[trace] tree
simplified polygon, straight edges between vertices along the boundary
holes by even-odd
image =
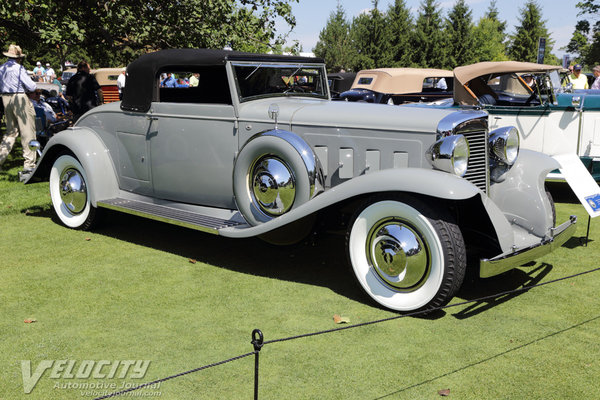
[[[586,16],[597,21],[592,25],[588,19],[581,20],[577,22],[573,35],[568,45],[563,49],[576,55],[576,61],[591,67],[600,63],[600,21],[597,20],[600,9],[600,5],[596,4],[596,0],[586,0],[576,4],[579,9],[578,16]]]
[[[475,55],[474,52],[474,39],[473,35],[472,12],[464,0],[457,0],[455,4],[449,13],[446,20],[445,33],[448,40],[448,61],[451,67],[455,67],[473,63]]]
[[[413,28],[411,15],[404,0],[395,0],[394,4],[391,4],[385,16],[385,23],[388,28],[389,49],[390,61],[386,60],[389,66],[398,67],[406,67],[410,66],[413,52],[410,41],[410,37]]]
[[[453,68],[448,61],[447,54],[447,39],[442,29],[442,17],[439,5],[433,0],[424,0],[421,4],[420,9],[412,39],[412,45],[414,50],[413,59],[413,65],[424,68]]]
[[[275,35],[275,20],[280,17],[293,28],[295,23],[290,4],[299,0],[179,0],[175,2],[148,0],[142,2],[125,0],[83,0],[76,4],[66,0],[38,0],[34,1],[13,1],[0,3],[0,25],[6,28],[9,41],[25,44],[29,52],[34,58],[47,59],[50,53],[62,61],[74,54],[87,56],[97,66],[125,65],[142,53],[159,49],[195,47],[222,48],[228,45],[237,50],[264,51],[284,42],[287,35]]]
[[[486,13],[478,22],[473,31],[474,62],[489,61],[503,61],[508,60],[506,53],[506,32],[506,21],[501,21],[497,18],[499,14],[497,9],[495,0],[492,0]]]
[[[350,39],[350,25],[347,21],[345,11],[338,0],[338,3],[335,11],[331,13],[325,27],[319,34],[319,40],[313,50],[316,56],[324,59],[328,69],[332,72],[338,72],[342,70],[348,70],[351,68],[352,50]]]
[[[390,47],[389,36],[384,17],[378,8],[378,0],[373,0],[373,8],[367,13],[362,13],[353,20],[350,31],[354,58],[353,66],[356,71],[363,69],[369,69],[383,67],[389,67],[392,57],[389,51]]]
[[[521,16],[520,25],[516,26],[516,34],[512,35],[508,50],[509,57],[513,60],[518,61],[536,62],[537,58],[538,44],[541,37],[546,38],[546,50],[544,59],[544,63],[553,64],[557,63],[556,57],[551,54],[553,42],[545,25],[546,20],[542,20],[542,14],[541,9],[535,0],[528,0],[520,11]]]

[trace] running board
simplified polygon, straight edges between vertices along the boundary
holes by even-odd
[[[142,217],[172,224],[218,235],[220,229],[238,226],[246,224],[242,222],[222,219],[197,213],[160,205],[133,200],[119,198],[97,201],[97,206]]]

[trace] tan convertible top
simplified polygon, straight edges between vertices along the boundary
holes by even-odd
[[[518,72],[544,72],[554,70],[560,70],[561,66],[556,66],[532,63],[525,62],[505,61],[500,62],[482,62],[470,65],[454,68],[454,99],[456,103],[467,105],[477,105],[478,101],[473,96],[468,89],[465,88],[465,85],[475,78],[491,74]]]
[[[450,78],[453,76],[452,71],[437,69],[403,68],[380,68],[382,69],[363,70],[358,72],[351,89],[367,89],[378,92],[392,94],[415,93],[422,92],[423,88],[423,82],[425,78]],[[367,84],[359,84],[360,78],[374,78]]]
[[[115,85],[118,77],[126,68],[122,67],[120,68],[100,68],[89,72],[95,76],[95,77],[98,82],[100,86],[109,85]]]

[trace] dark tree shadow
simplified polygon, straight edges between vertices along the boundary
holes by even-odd
[[[100,209],[101,223],[92,230],[98,234],[176,255],[184,258],[241,273],[306,284],[326,287],[340,295],[387,312],[392,312],[372,300],[356,283],[354,275],[347,262],[344,235],[331,232],[321,232],[311,236],[297,244],[289,246],[278,246],[269,244],[257,238],[235,239],[214,235],[126,214]],[[475,283],[466,281],[456,297],[471,300],[538,283],[552,269],[551,265],[544,264],[528,273],[519,269],[513,270],[493,278],[477,279]],[[453,315],[459,319],[471,317],[518,296],[523,292],[475,303]],[[52,210],[40,206],[28,209],[27,215],[44,218],[49,217],[57,224],[61,223]],[[431,321],[446,316],[446,310],[437,310],[429,313],[414,316]]]

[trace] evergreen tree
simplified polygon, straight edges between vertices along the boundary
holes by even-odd
[[[483,17],[489,19],[498,23],[498,30],[502,35],[506,35],[506,21],[500,21],[499,18],[499,12],[496,6],[496,0],[491,0],[490,4],[486,13]]]
[[[354,70],[369,69],[383,67],[389,67],[391,56],[388,30],[386,26],[386,22],[383,15],[378,9],[378,0],[373,0],[373,9],[354,18],[351,28],[351,37],[353,49],[354,60],[353,64]]]
[[[457,0],[451,11],[450,11],[446,20],[445,34],[448,39],[448,62],[452,68],[473,63],[475,58],[474,49],[474,44],[472,16],[472,12],[464,0]]]
[[[413,66],[424,68],[450,68],[452,67],[448,61],[447,54],[447,39],[442,28],[442,18],[439,4],[432,0],[423,0],[420,9],[412,39],[412,46],[414,50],[413,61]]]
[[[496,7],[496,1],[492,0],[487,11],[474,28],[473,33],[474,38],[473,42],[474,56],[474,62],[489,61],[504,61],[508,60],[506,53],[506,21],[500,21],[498,18],[499,13]]]
[[[411,65],[412,53],[412,47],[410,41],[410,36],[413,30],[412,19],[409,11],[404,0],[395,0],[394,4],[391,4],[385,16],[385,23],[388,27],[389,41],[389,52],[391,59],[388,63],[389,66],[398,67],[407,67]]]
[[[345,11],[338,0],[338,3],[335,11],[331,13],[326,25],[319,35],[319,39],[313,51],[316,56],[323,58],[330,72],[338,72],[342,70],[348,70],[351,68],[352,50],[350,39],[350,25],[347,21]]]
[[[551,53],[553,42],[545,25],[546,21],[542,19],[542,15],[541,8],[535,0],[528,0],[520,11],[521,16],[520,25],[516,26],[516,34],[511,36],[511,40],[508,51],[509,57],[513,60],[518,61],[537,62],[538,45],[540,37],[546,38],[546,51],[543,63],[554,64],[558,61]]]

